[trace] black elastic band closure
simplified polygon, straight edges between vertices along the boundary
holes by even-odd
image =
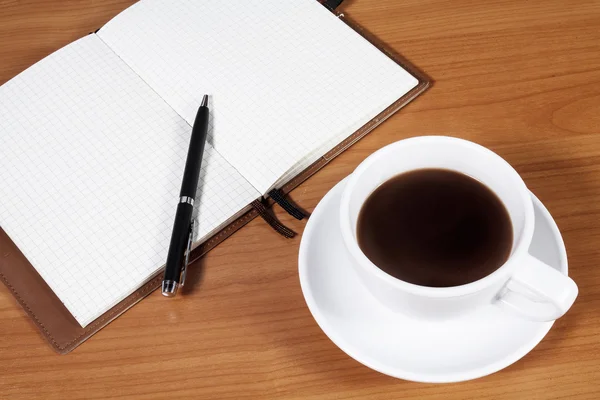
[[[306,215],[303,211],[299,209],[286,199],[284,193],[279,189],[272,189],[268,194],[274,201],[292,216],[297,219],[301,220],[308,216]]]
[[[254,200],[251,204],[252,206],[258,213],[263,219],[266,222],[277,232],[283,236],[287,238],[291,238],[295,237],[296,233],[287,227],[277,220],[274,216],[270,214],[265,206],[262,202],[258,200]]]

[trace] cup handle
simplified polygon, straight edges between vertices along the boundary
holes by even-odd
[[[572,305],[578,293],[578,287],[572,279],[534,257],[528,254],[520,267],[500,292],[497,298],[498,304],[528,319],[539,322],[556,320],[563,315]]]

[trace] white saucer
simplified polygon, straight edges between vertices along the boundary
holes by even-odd
[[[542,340],[552,326],[552,322],[533,322],[522,319],[491,304],[471,314],[444,323],[416,320],[390,311],[379,303],[363,286],[353,270],[339,231],[339,200],[345,181],[341,181],[323,198],[312,214],[303,235],[299,255],[299,274],[304,297],[315,320],[328,337],[347,354],[364,365],[387,375],[408,380],[434,383],[462,381],[481,377],[503,369],[526,355]],[[560,232],[548,211],[532,193],[535,208],[536,226],[530,253],[567,275],[568,270],[566,252]]]

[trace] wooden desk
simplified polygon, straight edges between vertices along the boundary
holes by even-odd
[[[165,302],[157,291],[72,353],[59,357],[48,347],[6,288],[0,287],[0,398],[85,399],[125,398],[280,399],[466,399],[599,399],[600,391],[600,1],[524,1],[350,0],[343,7],[345,12],[436,80],[434,87],[292,193],[293,200],[311,210],[323,195],[370,153],[391,142],[413,135],[448,134],[476,141],[495,150],[512,163],[553,214],[563,232],[570,259],[570,273],[579,284],[581,294],[571,311],[556,323],[542,343],[526,357],[501,372],[470,382],[446,385],[428,385],[398,380],[373,372],[345,355],[321,332],[304,303],[297,275],[297,255],[300,239],[284,240],[258,219],[243,229],[194,267],[193,280],[200,281],[198,270],[205,271],[194,294]],[[82,1],[2,0],[0,8],[0,84],[44,56],[99,27],[133,1],[127,0]],[[300,233],[305,224],[279,214],[281,220]]]

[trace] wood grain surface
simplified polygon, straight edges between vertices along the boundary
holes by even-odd
[[[571,311],[557,322],[544,340],[529,355],[499,373],[469,382],[444,385],[421,384],[394,379],[374,372],[345,355],[322,333],[306,307],[298,281],[297,256],[300,239],[283,240],[261,221],[256,219],[192,267],[193,292],[169,301],[154,293],[66,357],[57,355],[44,341],[6,288],[0,286],[0,398],[81,399],[129,398],[276,399],[599,399],[600,391],[600,0],[471,1],[463,0],[347,0],[342,8],[346,14],[419,67],[436,81],[431,89],[293,192],[292,199],[311,211],[324,194],[373,151],[396,140],[416,135],[443,134],[474,140],[493,149],[515,166],[530,187],[547,206],[563,232],[569,256],[570,273],[580,286],[580,296]],[[0,1],[0,84],[41,58],[97,28],[133,2],[129,0]],[[305,225],[278,212],[280,219],[300,233]]]

